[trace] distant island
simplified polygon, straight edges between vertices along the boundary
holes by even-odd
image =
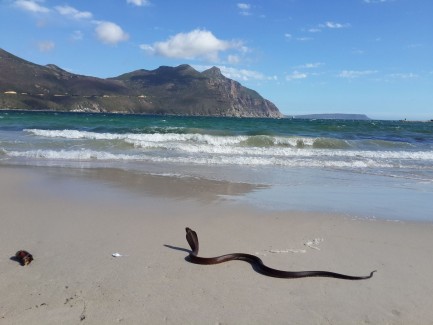
[[[348,114],[338,113],[334,113],[332,114],[316,114],[300,115],[288,116],[286,117],[297,119],[329,119],[348,120],[371,120],[369,117],[363,114]]]
[[[198,71],[186,64],[175,67],[162,66],[154,70],[138,70],[115,77],[105,79],[74,74],[66,71],[53,64],[42,66],[26,61],[0,48],[0,109],[45,110],[77,112],[99,112],[174,115],[253,117],[262,117],[279,118],[283,116],[275,105],[261,96],[255,91],[247,88],[235,81],[224,76],[218,68],[214,67],[202,72]]]

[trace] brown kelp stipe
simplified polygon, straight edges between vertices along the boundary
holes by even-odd
[[[19,250],[15,255],[16,258],[20,263],[23,266],[30,264],[33,260],[33,256],[28,252],[24,250]]]
[[[187,259],[192,263],[206,265],[217,264],[233,260],[241,260],[250,263],[257,272],[267,276],[281,278],[292,278],[315,277],[329,277],[348,280],[362,280],[371,278],[376,271],[372,271],[369,276],[353,276],[337,273],[325,271],[284,271],[271,268],[263,264],[262,260],[258,257],[253,255],[242,253],[233,253],[215,257],[206,258],[197,256],[199,251],[199,243],[197,233],[188,227],[186,229],[186,238],[192,250]]]

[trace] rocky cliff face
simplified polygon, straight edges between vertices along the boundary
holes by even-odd
[[[247,116],[257,117],[261,116],[274,117],[281,117],[280,113],[275,105],[269,101],[263,98],[256,92],[250,89],[243,87],[241,84],[222,75],[221,71],[218,68],[214,67],[203,72],[202,75],[207,78],[206,82],[210,90],[214,91],[216,96],[220,95],[220,101],[226,105],[228,114],[234,116],[243,116],[243,114],[248,114]]]
[[[155,70],[137,70],[114,78],[104,79],[73,74],[66,71],[54,65],[41,66],[21,59],[7,52],[0,49],[0,108],[21,109],[42,109],[68,111],[136,113],[153,114],[255,117],[283,117],[277,107],[254,91],[244,87],[239,83],[222,75],[220,70],[215,67],[200,73],[188,65],[181,65],[177,67],[161,67]]]

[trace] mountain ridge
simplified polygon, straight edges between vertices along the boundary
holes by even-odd
[[[0,108],[9,109],[66,111],[159,114],[206,116],[269,117],[275,118],[283,116],[275,105],[261,96],[254,90],[244,87],[238,82],[224,76],[216,66],[201,72],[184,63],[176,67],[162,66],[154,70],[141,69],[125,73],[115,77],[105,79],[71,73],[53,64],[43,66],[22,59],[0,48]]]

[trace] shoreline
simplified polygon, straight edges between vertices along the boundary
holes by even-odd
[[[66,177],[77,182],[85,181],[108,185],[109,188],[122,188],[129,195],[142,195],[158,198],[165,197],[181,199],[216,202],[220,200],[228,201],[268,212],[282,212],[287,211],[339,215],[351,218],[411,222],[433,222],[429,209],[431,186],[429,182],[423,182],[415,179],[383,176],[369,173],[324,169],[294,168],[283,172],[277,169],[248,170],[235,166],[226,168],[219,166],[211,167],[146,163],[144,168],[131,162],[124,169],[120,163],[71,162],[54,159],[50,164],[37,162],[13,161],[0,163],[0,168],[19,168],[23,170],[32,170],[52,176]]]
[[[224,197],[229,190],[241,196],[256,189],[243,184],[219,183],[155,177],[137,179],[105,170],[94,176],[60,168],[0,166],[1,207],[0,292],[0,324],[75,324],[81,322],[90,324],[135,323],[244,324],[283,323],[300,324],[321,323],[344,324],[372,323],[377,324],[428,324],[433,318],[433,312],[429,303],[433,289],[430,278],[433,267],[433,223],[405,221],[361,220],[334,214],[258,209]],[[185,230],[187,226],[197,231],[200,242],[200,256],[208,257],[237,252],[255,254],[271,267],[290,271],[321,270],[356,275],[366,275],[377,268],[372,280],[350,281],[327,278],[275,279],[258,274],[245,262],[230,262],[212,266],[194,265],[185,261],[189,247],[185,239]],[[36,259],[28,266],[23,267],[9,258],[20,249],[28,250]],[[305,244],[311,241],[316,242],[315,249]],[[120,253],[121,257],[113,257],[112,253]]]

